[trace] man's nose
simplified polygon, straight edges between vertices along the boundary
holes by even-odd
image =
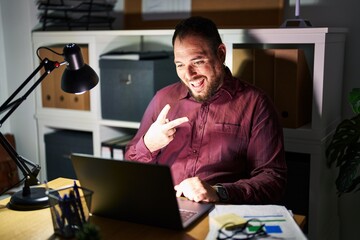
[[[186,70],[185,76],[187,80],[188,78],[188,80],[192,79],[193,76],[196,75],[196,71],[194,67],[190,65],[189,65]]]

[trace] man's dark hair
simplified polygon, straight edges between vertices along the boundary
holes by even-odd
[[[218,31],[216,24],[211,20],[203,17],[198,16],[194,16],[183,20],[176,25],[174,34],[173,35],[172,42],[173,46],[176,39],[181,40],[188,36],[198,36],[202,38],[208,42],[213,50],[216,51],[218,47],[222,42],[221,38]]]

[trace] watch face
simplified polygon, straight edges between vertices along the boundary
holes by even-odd
[[[217,186],[216,189],[219,196],[220,200],[224,201],[228,199],[228,195],[226,190],[225,188],[221,186]]]

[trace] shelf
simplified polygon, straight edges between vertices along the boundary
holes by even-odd
[[[311,105],[311,121],[306,125],[294,128],[284,128],[285,151],[304,154],[310,166],[309,195],[309,239],[330,238],[332,232],[328,230],[337,228],[336,216],[334,214],[337,203],[336,189],[333,183],[335,176],[327,167],[325,157],[325,145],[341,118],[341,93],[343,77],[343,63],[346,28],[296,28],[286,29],[282,28],[264,29],[220,29],[219,31],[227,50],[227,54],[225,63],[232,71],[233,61],[233,50],[240,46],[254,46],[264,48],[274,47],[279,48],[307,48],[307,58],[310,62],[312,74]],[[34,31],[32,35],[34,50],[41,46],[47,46],[70,43],[87,44],[89,53],[89,65],[100,75],[99,59],[102,54],[121,48],[136,51],[147,51],[172,50],[172,41],[173,30],[117,30],[115,31],[58,31],[50,32]],[[40,166],[46,166],[45,149],[43,138],[46,133],[59,129],[66,129],[86,131],[91,132],[93,137],[93,148],[95,156],[101,154],[101,142],[137,129],[141,123],[116,120],[102,119],[101,110],[101,96],[100,89],[102,80],[100,78],[100,85],[90,91],[90,110],[86,112],[74,110],[43,108],[41,102],[41,89],[36,89],[36,117],[38,124]],[[46,174],[42,169],[41,178],[46,180]],[[38,60],[34,56],[34,62]]]
[[[120,120],[100,120],[99,123],[100,125],[105,126],[114,127],[123,128],[138,129],[140,125],[140,123],[138,122],[118,121]]]

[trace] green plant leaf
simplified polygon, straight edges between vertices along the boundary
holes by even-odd
[[[358,187],[355,191],[355,192],[360,191],[360,176],[359,176],[355,179],[354,179],[353,183],[355,187],[358,186]]]
[[[101,239],[100,230],[97,226],[88,222],[84,223],[82,228],[77,232],[75,237],[76,237],[77,240],[99,240]]]
[[[355,114],[359,114],[360,112],[360,88],[354,88],[349,94],[349,95],[348,99],[353,111]]]
[[[358,175],[359,162],[360,164],[359,158],[348,158],[340,167],[340,169],[339,174],[336,180],[336,184],[337,188],[340,193],[350,192],[354,190],[356,187],[360,178]]]
[[[360,135],[360,114],[351,119],[347,119],[341,122],[336,129],[332,139],[326,150],[326,155],[329,165],[335,162],[337,166],[342,165],[342,161],[347,161],[347,159],[343,157],[348,153],[349,146],[353,146],[356,148],[358,144],[355,144],[359,141]]]
[[[327,162],[330,167],[334,162],[338,168],[339,166],[339,174],[336,183],[337,188],[340,196],[342,193],[354,191],[356,187],[360,184],[360,170],[359,172],[360,164],[360,113],[351,119],[347,119],[341,122],[338,126],[329,145],[327,146],[326,151]]]

